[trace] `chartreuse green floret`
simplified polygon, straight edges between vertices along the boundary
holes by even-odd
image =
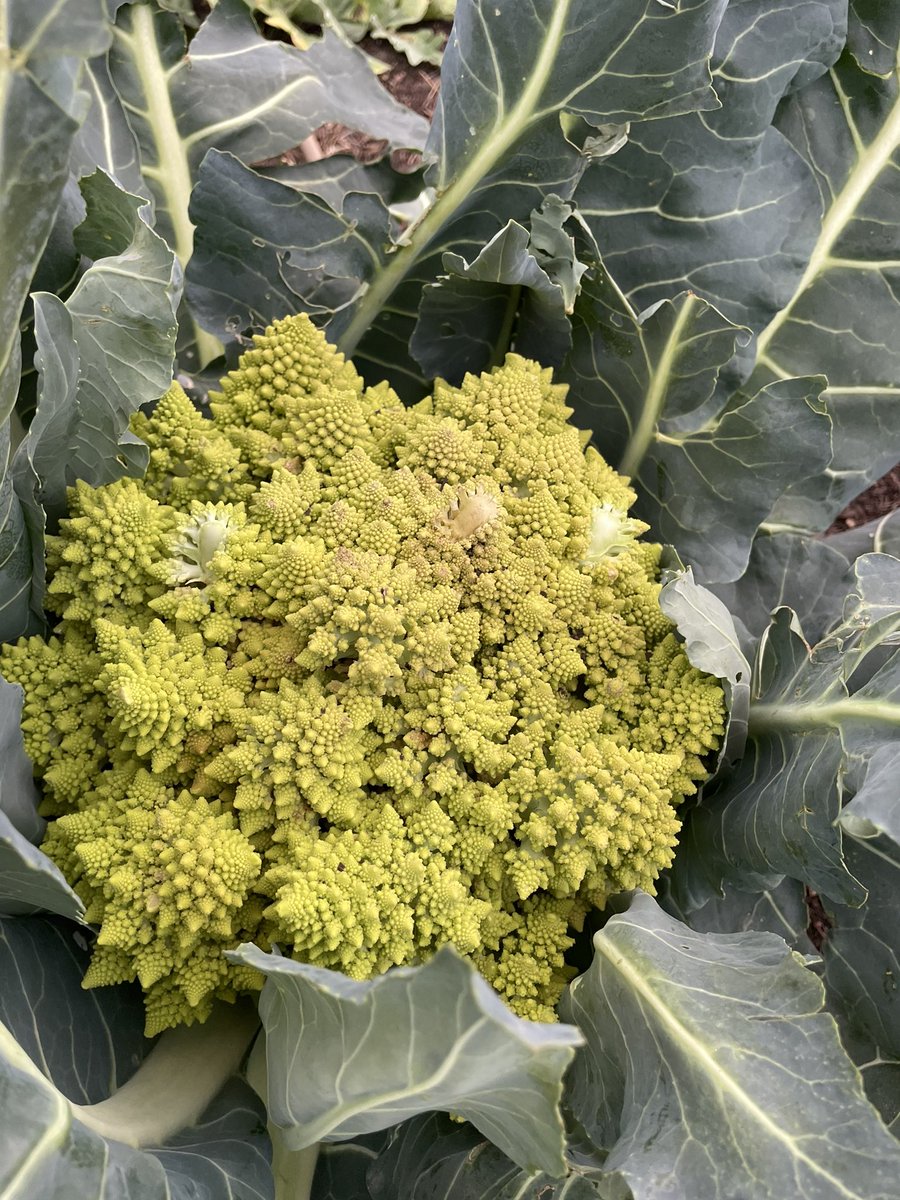
[[[34,638],[3,649],[2,670],[25,689],[24,732],[51,818],[45,848],[71,881],[100,930],[87,986],[137,978],[146,991],[149,1032],[207,1016],[212,1001],[256,986],[253,972],[230,965],[223,952],[246,939],[357,978],[425,960],[446,942],[468,956],[518,1014],[547,1021],[569,973],[563,957],[587,911],[621,889],[652,886],[673,856],[680,800],[694,791],[723,733],[723,695],[717,681],[693,668],[659,604],[659,547],[637,540],[646,527],[627,515],[635,494],[570,423],[564,388],[536,364],[511,353],[501,367],[404,408],[386,385],[370,389],[304,316],[272,325],[223,382],[207,419],[176,388],[134,426],[151,450],[147,479],[71,489],[70,514],[49,546],[49,606],[62,618],[49,642]]]

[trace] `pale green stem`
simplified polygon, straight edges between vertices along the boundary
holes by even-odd
[[[259,1027],[259,1016],[252,1001],[243,1001],[233,1005],[220,1004],[206,1022],[189,1026],[180,1026],[164,1033],[133,1077],[108,1099],[89,1106],[72,1105],[73,1116],[89,1128],[105,1137],[137,1147],[162,1144],[175,1134],[195,1123],[240,1064]]]
[[[657,433],[657,425],[665,405],[676,359],[682,347],[682,335],[699,300],[692,294],[687,294],[666,343],[653,371],[638,423],[624,451],[617,468],[624,476],[635,477],[650,445]]]
[[[271,1121],[267,1124],[273,1151],[272,1167],[275,1185],[275,1200],[310,1200],[313,1180],[319,1152],[319,1142],[294,1151],[286,1145],[283,1131]],[[268,1079],[265,1032],[260,1032],[246,1066],[246,1079],[268,1108]]]
[[[360,341],[381,312],[390,296],[409,274],[439,231],[463,203],[468,201],[488,174],[533,123],[547,114],[537,107],[548,80],[557,68],[557,58],[572,0],[558,0],[547,26],[541,50],[530,72],[528,80],[517,103],[491,131],[486,132],[481,144],[453,181],[440,192],[432,206],[409,233],[409,240],[394,252],[358,304],[353,318],[339,341],[339,348],[350,358]]]
[[[193,185],[188,156],[172,105],[167,72],[163,70],[157,42],[153,8],[147,4],[134,4],[132,11],[132,34],[127,35],[119,29],[116,34],[127,45],[139,77],[147,108],[146,115],[153,132],[157,158],[156,166],[143,164],[144,175],[153,180],[163,199],[173,230],[173,248],[184,269],[192,255],[194,226],[190,220],[188,207]],[[192,319],[200,368],[222,353],[221,343]]]
[[[796,705],[756,704],[752,706],[750,716],[750,733],[812,730],[822,728],[836,728],[846,721],[864,721],[868,723],[900,726],[900,706],[889,702],[863,699],[848,698],[823,704]]]

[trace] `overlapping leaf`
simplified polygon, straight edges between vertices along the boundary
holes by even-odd
[[[568,198],[588,161],[584,135],[578,145],[562,133],[560,113],[574,113],[592,135],[601,126],[714,106],[706,60],[722,10],[717,0],[703,0],[677,9],[642,0],[637,9],[594,4],[592,0],[472,0],[460,6],[444,61],[441,100],[425,153],[434,160],[428,179],[436,194],[429,211],[393,246],[381,237],[363,234],[370,255],[355,285],[340,289],[331,312],[338,314],[330,332],[375,378],[387,377],[413,395],[423,378],[409,352],[422,286],[441,274],[443,253],[482,247],[510,220],[524,221],[549,193]],[[343,278],[340,264],[332,265],[331,253],[345,239],[360,239],[359,227],[345,210],[325,226],[317,247],[307,244],[308,254],[317,249],[320,272],[294,300],[319,305],[321,275]],[[213,247],[215,238],[202,232],[209,218],[221,226],[224,206],[211,182],[196,197],[191,216],[207,246]],[[229,243],[229,253],[239,260],[257,232],[257,223],[272,227],[272,216],[229,213],[228,222],[234,231],[243,223],[243,234]],[[189,294],[203,286],[210,259],[189,269]],[[228,305],[219,311],[217,329],[232,314]],[[244,291],[238,277],[230,296]]]
[[[0,678],[0,914],[22,913],[42,909],[79,919],[84,908],[56,866],[32,844],[42,834],[43,822],[37,817],[37,795],[32,775],[32,765],[24,750],[20,726],[22,691]]]
[[[443,275],[424,288],[417,322],[409,345],[427,378],[439,375],[458,386],[466,372],[479,373],[501,363],[513,339],[518,353],[557,368],[571,347],[570,315],[584,268],[576,258],[574,240],[563,230],[572,208],[552,195],[531,217],[530,230],[512,220],[469,263],[459,254],[445,253],[442,260]]]
[[[247,944],[229,956],[263,971],[268,978],[259,1004],[267,1039],[268,1113],[290,1149],[298,1149],[318,1141],[348,1138],[386,1128],[415,1114],[435,1109],[460,1113],[521,1166],[564,1175],[564,1130],[558,1107],[564,1073],[582,1039],[576,1030],[566,1025],[542,1025],[514,1016],[483,978],[448,946],[421,967],[397,969],[363,983],[340,974],[269,954]]]
[[[103,51],[110,40],[101,0],[58,0],[40,7],[27,0],[2,0],[3,60],[0,64],[0,121],[5,132],[0,148],[0,244],[4,246],[3,285],[0,289],[0,564],[0,639],[14,637],[33,626],[31,607],[31,552],[28,528],[8,470],[12,447],[9,421],[20,379],[19,323],[32,276],[50,233],[67,174],[67,161],[80,116],[79,80],[85,60]]]
[[[896,341],[898,268],[900,232],[895,199],[897,173],[900,168],[900,76],[895,21],[875,11],[884,8],[853,0],[851,7],[856,40],[826,76],[792,96],[778,111],[777,127],[810,166],[820,194],[821,221],[803,273],[789,299],[759,332],[752,386],[807,370],[812,363],[829,378],[827,397],[835,425],[835,459],[826,478],[797,484],[776,511],[774,520],[803,528],[824,529],[843,506],[898,461],[900,451],[895,414],[900,393],[900,354]],[[888,60],[886,41],[876,50],[875,28],[893,39]]]
[[[573,984],[563,1003],[563,1015],[578,1022],[588,1040],[571,1073],[571,1100],[575,1115],[598,1148],[608,1152],[606,1170],[623,1176],[637,1200],[690,1196],[695,1200],[789,1195],[800,1200],[891,1200],[900,1168],[900,1150],[863,1096],[859,1076],[841,1049],[833,1019],[822,1011],[823,987],[777,937],[763,933],[717,935],[696,933],[660,911],[651,898],[638,894],[627,913],[613,917],[594,939],[595,958],[590,970]]]
[[[834,826],[848,791],[862,785],[861,768],[880,749],[896,764],[900,759],[896,695],[900,686],[900,652],[889,647],[900,621],[900,562],[884,554],[861,557],[854,569],[855,589],[846,600],[845,620],[812,650],[802,638],[790,609],[780,609],[760,643],[755,666],[747,752],[733,772],[711,788],[690,815],[673,885],[688,892],[704,889],[695,875],[717,890],[725,879],[748,890],[783,873],[810,884],[816,891],[850,906],[865,900],[865,889],[842,862],[840,826]],[[887,657],[869,679],[862,668],[873,650]]]
[[[250,161],[269,158],[299,143],[327,119],[386,138],[394,145],[421,146],[427,131],[423,119],[398,105],[380,86],[361,53],[328,36],[304,52],[260,37],[247,8],[240,0],[221,0],[196,34],[186,55],[181,21],[144,0],[121,8],[110,58],[111,78],[139,147],[141,170],[154,195],[157,228],[172,244],[184,264],[190,258],[192,231],[188,216],[188,202],[195,172],[206,151],[214,146]]]
[[[101,1137],[81,1123],[71,1105],[91,1104],[103,1099],[131,1076],[148,1050],[142,1035],[143,1007],[139,991],[125,988],[84,991],[79,985],[90,955],[84,935],[67,923],[37,918],[0,921],[0,968],[5,982],[0,1001],[0,1127],[4,1132],[0,1160],[0,1196],[5,1200],[26,1196],[62,1196],[88,1200],[214,1200],[226,1195],[239,1200],[266,1200],[273,1195],[261,1106],[247,1085],[235,1079],[205,1114],[203,1120],[163,1148],[143,1152]]]
[[[637,311],[689,287],[736,323],[757,330],[789,300],[816,237],[818,195],[807,165],[771,122],[784,94],[808,83],[836,59],[846,27],[846,0],[800,0],[772,5],[768,0],[731,0],[722,18],[712,58],[713,83],[721,108],[632,128],[628,143],[604,171],[588,171],[575,196],[580,210],[596,235],[606,263]]]
[[[744,571],[758,527],[791,482],[822,471],[831,458],[829,421],[817,399],[826,382],[819,376],[790,379],[771,384],[749,398],[738,396],[727,402],[716,393],[720,372],[745,334],[694,293],[685,293],[638,316],[601,263],[597,262],[584,280],[573,318],[573,347],[560,376],[571,384],[570,397],[577,424],[592,429],[600,451],[623,473],[635,479],[639,497],[636,510],[661,540],[671,542],[703,583],[737,579]]]

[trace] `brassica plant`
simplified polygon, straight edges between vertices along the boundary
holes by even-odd
[[[458,0],[432,131],[381,91],[364,56],[333,30],[304,49],[263,38],[243,0],[221,0],[195,31],[179,3],[1,0],[0,236],[4,247],[0,357],[0,1091],[0,1198],[547,1200],[896,1200],[900,1175],[900,955],[895,908],[900,880],[900,527],[894,517],[826,538],[836,514],[900,458],[897,280],[900,143],[900,20],[892,7],[858,0]],[[294,167],[262,167],[331,119],[424,154],[413,174],[336,158]]]

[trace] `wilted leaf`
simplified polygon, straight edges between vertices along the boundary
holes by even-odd
[[[766,933],[698,934],[661,912],[650,898],[638,893],[627,913],[613,917],[594,938],[595,958],[590,970],[573,984],[563,1002],[563,1017],[577,1021],[589,1043],[576,1059],[571,1078],[571,1102],[576,1117],[598,1147],[609,1152],[605,1168],[624,1177],[638,1200],[722,1200],[726,1197],[787,1196],[801,1200],[891,1200],[900,1168],[900,1150],[863,1096],[859,1075],[841,1048],[833,1018],[822,1012],[823,987],[778,938]]]
[[[421,967],[396,969],[363,983],[342,974],[303,964],[245,945],[229,956],[263,971],[268,976],[259,1004],[266,1035],[269,1115],[291,1150],[319,1141],[351,1138],[387,1127],[416,1114],[436,1109],[461,1114],[521,1166],[563,1175],[564,1130],[558,1107],[564,1073],[582,1039],[573,1027],[535,1023],[514,1016],[484,979],[448,946]]]

